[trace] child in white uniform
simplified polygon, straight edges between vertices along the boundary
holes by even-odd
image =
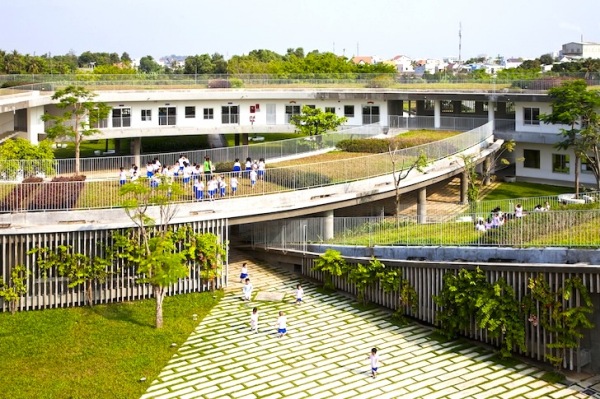
[[[296,305],[301,305],[303,298],[303,289],[300,284],[297,285],[296,294]]]
[[[258,311],[257,307],[254,307],[252,313],[251,312],[250,324],[250,328],[254,333],[258,334],[258,320],[259,314],[258,316]]]
[[[242,289],[243,293],[243,300],[245,301],[249,301],[250,299],[253,287],[251,283],[249,278],[245,278],[245,283]]]
[[[277,329],[278,337],[280,338],[287,334],[287,330],[286,328],[287,324],[287,317],[286,317],[284,312],[280,310],[276,325]]]

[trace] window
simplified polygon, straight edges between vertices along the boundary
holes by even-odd
[[[195,118],[196,116],[196,110],[195,106],[186,106],[185,109],[185,118]]]
[[[475,113],[476,109],[475,101],[471,100],[465,100],[461,101],[461,112],[464,113]]]
[[[141,120],[144,121],[151,121],[152,119],[152,114],[151,110],[141,110]]]
[[[238,124],[239,122],[239,107],[237,106],[222,106],[221,115],[222,120],[222,124]]]
[[[316,105],[306,105],[306,107],[313,109],[317,108],[316,107]]]
[[[203,111],[203,119],[208,120],[213,120],[214,118],[214,109],[212,108],[204,108]]]
[[[431,100],[425,99],[423,104],[424,110],[434,110],[435,106],[434,100]]]
[[[324,112],[327,113],[336,114],[336,108],[334,107],[325,107]]]
[[[540,124],[539,117],[539,108],[533,108],[525,107],[524,110],[524,124],[527,125],[538,125]]]
[[[567,174],[570,172],[569,161],[569,156],[564,154],[552,154],[552,172],[555,173],[562,173]]]
[[[98,118],[99,114],[93,115],[94,111],[89,111],[93,114],[90,114],[90,119],[91,127],[95,128],[96,129],[107,128],[108,126],[108,120],[107,118],[98,120]],[[28,130],[25,127],[24,130]]]
[[[441,100],[440,102],[441,108],[441,112],[446,113],[453,113],[454,111],[454,109],[453,104],[451,100]]]
[[[595,164],[596,162],[595,158],[593,157],[589,157],[589,159],[583,159],[583,158],[580,160],[581,164],[581,171],[585,173],[588,173],[593,172],[592,164]]]
[[[131,127],[131,108],[113,108],[112,113],[112,125],[114,128],[119,127]]]
[[[344,108],[344,116],[347,117],[354,117],[354,106],[352,105],[345,105]]]
[[[158,113],[159,121],[159,125],[176,125],[176,108],[174,107],[159,107]]]
[[[292,105],[286,105],[285,108],[285,119],[286,123],[290,123],[291,118],[295,115],[300,115],[301,113],[301,108],[300,106]]]
[[[374,106],[368,105],[362,107],[363,123],[363,125],[378,123],[380,120],[380,113],[379,106]]]
[[[540,151],[538,150],[529,150],[525,149],[523,154],[524,158],[524,162],[523,166],[526,168],[540,169]]]

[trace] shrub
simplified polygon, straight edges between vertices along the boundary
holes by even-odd
[[[392,76],[386,75],[379,75],[368,81],[366,85],[367,88],[386,88],[391,87],[394,83],[394,79]]]
[[[388,149],[390,141],[389,139],[347,139],[341,141],[337,143],[336,147],[341,150],[346,152],[369,153],[383,153],[388,152]]]
[[[287,188],[302,188],[320,186],[331,184],[333,180],[328,176],[313,172],[307,172],[293,168],[277,168],[275,169],[270,169],[268,173],[265,176],[265,181],[280,185],[285,182]]]
[[[42,209],[51,210],[71,209],[75,205],[84,186],[85,176],[81,175],[76,175],[72,176],[61,176],[53,178],[52,182],[41,185],[32,202],[31,200],[26,208],[29,210],[38,210]]]

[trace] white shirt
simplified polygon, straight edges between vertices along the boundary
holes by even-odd
[[[298,299],[302,299],[303,297],[303,288],[300,287],[300,288],[296,290],[296,298]]]
[[[371,366],[372,368],[376,368],[378,367],[378,363],[379,355],[377,354],[371,354],[370,356]]]
[[[277,320],[277,325],[278,329],[286,329],[287,319],[287,318],[284,314],[283,316],[279,316]]]
[[[246,296],[250,296],[250,295],[252,291],[253,287],[251,283],[249,283],[244,285],[242,291],[243,289],[243,294]]]

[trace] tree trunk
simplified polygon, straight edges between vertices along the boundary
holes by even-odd
[[[163,302],[165,294],[165,288],[158,286],[154,286],[153,289],[156,302],[156,328],[159,329],[163,327]]]
[[[9,303],[9,309],[12,315],[14,315],[16,313],[17,305],[17,300],[11,300]]]
[[[80,174],[80,139],[77,135],[75,138],[75,174],[78,175]]]
[[[90,307],[93,307],[93,284],[92,280],[89,280],[87,283],[86,291],[86,295],[88,303]]]
[[[575,158],[575,183],[574,181],[575,187],[575,194],[577,198],[579,194],[580,176],[580,157],[576,155]]]

